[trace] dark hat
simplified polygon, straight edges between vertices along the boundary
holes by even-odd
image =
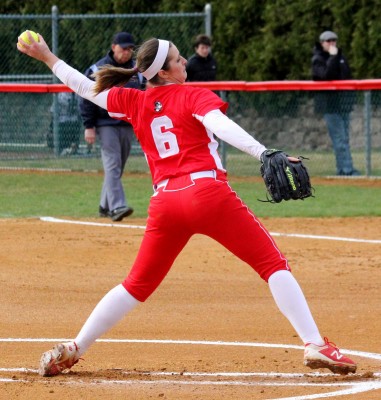
[[[122,48],[135,47],[135,45],[133,37],[130,33],[126,32],[120,32],[116,34],[115,35],[113,39],[113,44],[116,44],[122,47]]]
[[[332,40],[337,40],[338,38],[337,34],[335,32],[329,31],[324,31],[320,36],[319,38],[320,42]]]

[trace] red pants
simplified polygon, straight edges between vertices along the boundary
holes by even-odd
[[[149,205],[147,225],[140,249],[136,259],[129,274],[123,282],[124,287],[134,297],[143,303],[154,291],[165,277],[179,253],[194,234],[202,234],[211,237],[253,268],[265,281],[275,272],[279,270],[290,270],[287,261],[276,245],[269,233],[232,189],[226,181],[213,178],[202,178],[193,180],[188,176],[171,179],[166,186],[158,189],[152,197]]]

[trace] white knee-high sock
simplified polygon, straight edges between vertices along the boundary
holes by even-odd
[[[95,340],[111,328],[139,303],[139,301],[129,294],[125,288],[120,284],[108,292],[100,301],[94,309],[80,331],[75,340],[80,354],[81,356]]]
[[[272,294],[279,309],[292,325],[302,340],[304,344],[309,342],[319,345],[325,344],[320,334],[316,324],[313,318],[303,293],[299,285],[290,271],[282,270],[276,272],[269,278],[268,283]]]

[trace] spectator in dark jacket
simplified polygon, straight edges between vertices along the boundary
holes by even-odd
[[[355,100],[355,93],[352,91],[321,91],[316,94],[315,99],[315,111],[323,114],[332,143],[336,159],[336,174],[349,176],[354,175],[360,175],[359,171],[354,168],[350,148],[350,116]],[[313,80],[321,81],[336,80],[344,80],[353,79],[349,65],[340,48],[336,47],[338,38],[337,34],[331,31],[325,31],[320,35],[319,40],[315,45],[313,52],[312,63],[312,76]]]
[[[132,127],[129,123],[111,118],[107,111],[97,106],[93,103],[87,100],[82,99],[80,104],[81,114],[85,128],[85,140],[90,144],[95,143],[97,134],[100,140],[102,161],[105,175],[100,199],[99,214],[102,217],[109,217],[114,221],[119,221],[133,213],[133,210],[127,203],[121,180],[125,165],[129,156],[134,133]],[[135,45],[134,40],[131,34],[126,32],[119,32],[114,36],[111,49],[106,56],[95,63],[86,70],[85,75],[91,79],[95,79],[92,76],[98,69],[106,64],[128,69],[135,67],[135,62],[132,57]],[[137,88],[143,88],[144,84],[142,75],[138,73],[131,78],[126,87]]]
[[[217,66],[216,60],[214,58],[211,53],[211,49],[212,43],[210,37],[206,35],[198,35],[194,43],[195,54],[191,56],[188,60],[186,67],[187,75],[187,81],[212,81],[216,80]]]

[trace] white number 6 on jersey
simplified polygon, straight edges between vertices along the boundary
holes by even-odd
[[[156,147],[161,158],[165,158],[179,153],[179,148],[176,136],[169,130],[174,127],[171,119],[166,116],[162,116],[154,119],[151,124],[151,129]]]

